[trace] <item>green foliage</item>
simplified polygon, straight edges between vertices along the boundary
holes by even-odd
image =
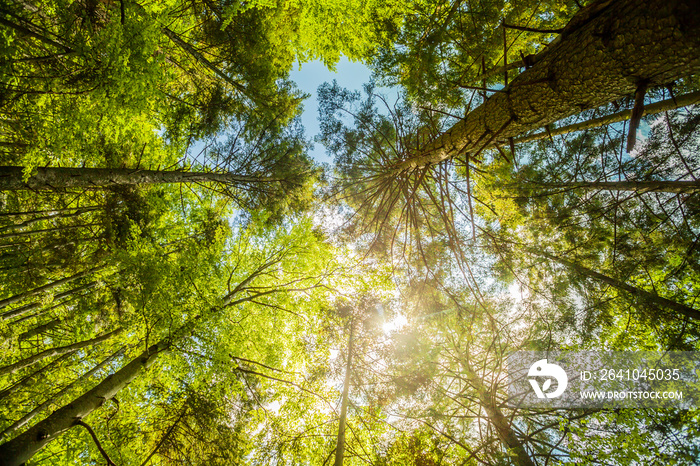
[[[342,399],[347,401],[344,465],[534,464],[693,464],[699,455],[697,409],[537,410],[512,405],[506,385],[507,356],[517,350],[599,349],[698,350],[698,322],[672,305],[693,309],[700,290],[697,188],[677,194],[665,182],[696,179],[699,149],[697,109],[692,108],[643,119],[637,149],[625,154],[626,123],[517,146],[494,136],[482,151],[415,168],[410,161],[483,97],[473,87],[497,87],[503,80],[504,24],[552,30],[563,27],[580,7],[576,0],[460,1],[177,1],[144,3],[79,0],[24,0],[0,6],[0,166],[23,166],[25,182],[44,166],[141,170],[204,173],[218,181],[0,192],[0,448],[18,444],[34,426],[52,438],[26,464],[329,464],[335,458]],[[371,83],[361,93],[326,84],[319,88],[321,141],[336,161],[322,184],[298,118],[303,97],[287,76],[294,65],[317,59],[331,69],[342,55],[371,64],[378,84],[403,86],[391,101]],[[508,64],[542,50],[555,33],[505,30]],[[85,411],[58,432],[47,422],[81,401],[92,388],[104,403]],[[617,112],[624,100],[568,119],[563,124]],[[650,193],[615,182],[660,182],[661,189]],[[129,379],[112,392],[98,391],[127,374]],[[675,85],[678,92],[697,88],[692,77]],[[666,90],[651,89],[647,101],[666,99]]]
[[[563,27],[577,10],[576,2],[563,0],[543,1],[519,0],[515,2],[501,1],[416,1],[410,3],[406,20],[400,25],[385,23],[386,38],[373,58],[372,67],[382,85],[400,85],[406,90],[409,100],[422,105],[433,104],[437,108],[468,108],[472,100],[465,91],[465,86],[490,87],[503,81],[504,72],[497,73],[482,81],[480,75],[503,66],[504,44],[502,20],[507,24],[532,28],[553,29]],[[508,63],[520,61],[522,56],[535,53],[552,39],[552,34],[525,32],[509,29],[506,33]],[[512,79],[517,73],[517,69],[509,71]]]

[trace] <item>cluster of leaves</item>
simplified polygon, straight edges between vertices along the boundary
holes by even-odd
[[[579,7],[576,1],[533,1],[521,0],[514,2],[485,0],[419,1],[410,2],[409,18],[403,27],[388,28],[386,40],[373,57],[372,68],[380,84],[387,85],[401,85],[410,101],[423,105],[433,105],[437,108],[470,108],[465,102],[472,102],[470,88],[485,87],[502,82],[505,70],[497,73],[492,72],[510,64],[511,79],[518,73],[518,67],[522,67],[523,57],[535,53],[551,40],[555,31],[563,27]],[[542,30],[546,32],[523,31],[507,28],[503,31],[504,24]],[[507,54],[504,61],[504,50],[507,46]]]

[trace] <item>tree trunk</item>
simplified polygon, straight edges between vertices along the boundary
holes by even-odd
[[[570,22],[562,35],[543,52],[540,60],[513,80],[502,92],[497,93],[438,138],[393,167],[391,175],[437,163],[463,153],[476,157],[483,149],[492,145],[495,140],[504,140],[547,125],[587,109],[595,108],[635,92],[640,83],[645,82],[649,87],[665,85],[681,77],[700,72],[700,10],[694,0],[600,0],[581,10]]]
[[[695,320],[700,320],[700,311],[685,305],[662,297],[642,289],[635,287],[617,279],[607,276],[565,259],[542,251],[526,248],[526,250],[532,254],[547,258],[566,266],[582,275],[599,281],[620,290],[622,290],[646,302],[654,304],[662,308],[678,312],[678,313]]]
[[[223,72],[208,60],[188,43],[181,38],[178,34],[166,27],[162,28],[162,32],[176,44],[201,64],[211,71],[244,95],[244,96],[248,97],[246,90],[242,85],[234,80]]]
[[[627,120],[632,116],[632,108],[602,117],[588,120],[559,128],[555,128],[514,139],[514,143],[518,144],[546,138],[567,133],[593,128]],[[642,116],[655,114],[695,104],[700,102],[700,91],[682,95],[675,99],[669,99],[645,106],[644,111]]]
[[[123,351],[125,348],[121,348],[109,356],[90,370],[63,388],[57,393],[36,407],[31,411],[0,433],[0,441],[13,433],[27,424],[38,414],[52,404],[56,404],[60,401],[60,397],[69,391],[73,387],[80,383],[88,381],[93,375],[104,367]]]
[[[215,182],[229,185],[244,183],[260,183],[280,181],[279,179],[240,175],[229,173],[145,170],[137,169],[81,168],[39,168],[26,182],[22,180],[23,167],[0,167],[0,191],[8,191],[26,189],[40,190],[38,189],[53,190],[68,188],[101,189],[129,185],[137,185],[169,183]]]
[[[17,212],[10,212],[0,213],[0,217],[9,217],[26,216],[30,215],[34,216],[39,215],[44,215],[53,216],[57,214],[64,213],[73,212],[77,210],[88,211],[95,211],[103,206],[88,206],[86,207],[78,207],[58,209],[44,210],[31,211]]]
[[[494,398],[481,379],[468,362],[460,359],[460,362],[465,371],[466,378],[475,390],[481,406],[486,412],[489,420],[494,427],[499,438],[507,448],[514,464],[518,466],[535,466],[535,464],[529,456],[522,443],[518,438],[513,429],[510,422],[497,405]]]
[[[114,397],[116,393],[130,383],[138,374],[142,368],[148,368],[156,359],[157,355],[169,349],[171,342],[170,338],[165,338],[147,349],[137,357],[116,372],[108,376],[92,389],[63,407],[55,411],[46,418],[18,436],[0,446],[0,466],[21,466],[49,442],[74,425],[104,403]]]
[[[43,324],[37,326],[20,334],[17,338],[18,341],[24,341],[50,330],[62,324],[66,320],[58,318],[49,321]]]
[[[0,321],[8,320],[8,319],[24,315],[35,309],[41,308],[43,304],[40,300],[29,304],[0,314]],[[92,288],[97,285],[97,282],[92,282],[77,288],[63,292],[54,296],[54,301],[59,300],[63,298],[74,294],[83,290]],[[72,297],[62,302],[60,302],[46,309],[45,311],[51,310],[64,305],[74,300],[77,297]],[[21,319],[12,323],[13,325],[18,323]],[[36,315],[43,314],[43,311],[40,313]]]
[[[44,43],[61,49],[66,53],[73,53],[74,49],[63,43],[58,42],[42,34],[42,32],[37,27],[30,24],[24,24],[24,25],[13,22],[9,20],[5,17],[5,13],[10,13],[0,9],[0,24],[13,29],[21,35],[30,36]]]
[[[31,373],[23,377],[18,381],[0,391],[0,401],[9,396],[22,386],[26,384],[34,378],[40,375],[54,367],[59,365],[63,361],[71,356],[75,351],[64,354],[58,358],[52,361],[46,365]]]
[[[54,212],[44,216],[32,218],[20,223],[12,224],[0,228],[0,232],[12,230],[25,228],[45,220],[50,220],[56,218],[69,218],[76,217],[82,214],[87,212],[96,210],[96,208],[87,208],[83,209],[78,209],[70,213],[66,213]]]
[[[345,444],[345,435],[348,405],[349,401],[349,391],[352,366],[352,355],[354,343],[353,336],[353,331],[354,327],[352,323],[350,325],[350,333],[348,343],[348,351],[346,369],[342,396],[341,409],[337,439],[334,466],[342,466],[343,464]]]
[[[1,234],[0,235],[0,241],[8,238],[23,237],[38,235],[44,233],[48,233],[73,229],[77,228],[88,227],[92,226],[99,225],[98,223],[92,223],[88,224],[69,225],[45,229],[23,231]]]
[[[139,466],[147,466],[150,460],[158,451],[163,445],[173,432],[187,412],[189,407],[186,405],[180,412],[177,418],[171,425],[165,433],[161,438],[158,443],[148,456],[144,460]]]
[[[558,183],[538,183],[526,186],[529,189],[537,190],[544,189],[564,190],[579,189],[594,191],[606,190],[611,191],[627,191],[639,193],[651,192],[680,193],[690,193],[700,191],[700,180],[693,180],[691,181],[624,181],[602,182],[580,182]]]
[[[7,374],[11,374],[17,371],[34,364],[47,358],[57,356],[80,349],[98,344],[121,332],[120,327],[118,329],[103,335],[87,340],[71,344],[66,346],[47,349],[31,356],[6,366],[0,367],[0,376]]]
[[[111,399],[137,376],[142,368],[149,368],[161,353],[169,351],[173,343],[189,336],[204,316],[198,314],[193,319],[159,342],[150,347],[115,373],[111,374],[91,390],[75,399],[26,431],[0,446],[0,466],[21,466],[49,442],[57,437],[63,432],[74,426],[106,401]],[[223,307],[232,306],[255,299],[261,295],[254,293],[248,296],[234,300],[237,293],[243,291],[249,282],[279,261],[272,260],[261,266],[231,291],[222,301]]]
[[[34,296],[84,277],[90,274],[99,271],[107,266],[102,265],[79,273],[72,276],[61,279],[36,288],[2,300],[0,300],[0,308],[6,307],[6,306],[23,300],[30,297]]]
[[[25,253],[7,253],[0,255],[0,260],[4,261],[11,260],[15,260],[20,258],[20,257],[26,261],[28,261],[31,256],[38,254],[42,254],[45,252],[52,252],[55,250],[65,248],[65,247],[74,245],[78,243],[86,241],[87,240],[82,240],[78,241],[75,240],[71,241],[66,241],[56,244],[52,244],[39,248],[31,248],[30,254]]]

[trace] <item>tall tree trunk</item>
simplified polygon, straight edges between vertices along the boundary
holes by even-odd
[[[470,384],[474,387],[481,406],[487,414],[489,420],[494,427],[499,438],[503,443],[509,452],[514,463],[518,466],[536,466],[532,460],[513,429],[510,422],[500,409],[491,393],[484,384],[481,379],[468,362],[460,358],[460,363],[465,371],[465,375]]]
[[[525,249],[532,254],[547,258],[553,261],[560,263],[582,275],[591,278],[623,291],[646,302],[651,303],[662,308],[677,312],[682,315],[695,320],[700,320],[700,311],[683,304],[676,302],[639,288],[635,287],[615,278],[597,272],[558,256],[547,253],[543,251],[530,248]]]
[[[75,343],[61,347],[50,348],[33,355],[29,357],[8,365],[0,367],[0,376],[7,374],[11,374],[17,371],[34,364],[47,358],[61,355],[98,344],[121,332],[121,327],[113,331],[91,339]]]
[[[31,411],[0,433],[0,441],[11,435],[17,430],[29,423],[35,416],[52,404],[56,404],[60,401],[60,397],[66,393],[73,387],[79,384],[87,381],[97,372],[103,368],[117,356],[123,352],[124,348],[120,348],[90,370],[69,384],[64,387],[58,392],[42,403],[37,406]]]
[[[64,43],[58,37],[59,42],[44,35],[40,28],[28,22],[27,22],[5,10],[0,9],[0,24],[15,30],[21,35],[30,36],[44,43],[61,49],[66,53],[73,53],[74,49]],[[23,22],[24,24],[13,22],[6,18],[5,14],[14,16],[19,22]]]
[[[544,131],[525,136],[519,137],[514,139],[514,143],[518,144],[546,138],[553,136],[574,132],[606,125],[627,120],[631,118],[633,109],[629,109],[602,117],[592,119],[558,128],[553,128],[548,131]],[[642,116],[656,114],[695,104],[700,102],[700,91],[679,96],[674,99],[669,99],[645,106],[644,111]]]
[[[64,242],[53,244],[39,248],[33,248],[29,251],[26,251],[22,253],[19,252],[15,253],[7,253],[0,255],[0,260],[6,261],[11,260],[23,259],[26,261],[28,261],[30,257],[36,254],[42,254],[45,252],[50,252],[80,243],[87,241],[84,239],[82,240],[64,241]],[[26,253],[30,251],[30,254]]]
[[[158,443],[148,456],[141,462],[140,466],[147,466],[150,460],[158,451],[172,434],[175,429],[178,425],[189,409],[186,403],[184,407],[180,412],[177,418],[170,426],[163,436],[161,438]]]
[[[613,191],[626,191],[639,193],[650,192],[681,193],[687,193],[700,191],[700,181],[696,180],[690,181],[624,181],[602,182],[577,182],[577,181],[565,183],[534,183],[531,185],[526,185],[526,188],[533,190],[545,189],[562,190],[580,189],[596,191],[604,190]]]
[[[198,62],[211,71],[216,75],[232,86],[242,94],[247,97],[249,97],[244,86],[234,80],[223,72],[207,59],[192,46],[181,38],[178,34],[166,27],[162,28],[162,32],[176,44],[191,56]]]
[[[111,399],[137,376],[141,369],[150,367],[158,355],[169,349],[172,341],[170,338],[166,338],[151,346],[119,370],[108,376],[95,387],[63,407],[55,411],[43,420],[16,437],[0,446],[0,466],[21,466],[49,442],[73,426],[107,401]]]
[[[74,294],[84,290],[92,288],[97,285],[97,282],[92,282],[80,287],[60,293],[54,296],[54,302],[68,296],[72,296],[70,298],[45,309],[45,311],[51,310],[64,305],[78,297],[78,296],[73,297]],[[37,301],[18,308],[13,309],[0,314],[0,321],[6,320],[26,314],[33,310],[40,308],[44,305],[41,301]],[[21,319],[19,320],[12,323],[14,324],[18,323]],[[36,315],[44,313],[43,311]]]
[[[434,141],[422,148],[418,153],[395,165],[389,174],[407,171],[437,163],[463,153],[476,157],[481,150],[492,145],[495,140],[504,140],[547,125],[586,109],[595,108],[634,93],[642,81],[649,86],[665,85],[678,78],[700,72],[700,10],[694,0],[599,0],[580,11],[569,23],[560,37],[544,51],[540,60],[513,80],[502,92],[497,93]]]
[[[82,214],[87,212],[96,210],[96,208],[86,208],[82,209],[78,209],[70,213],[53,212],[45,216],[37,217],[32,218],[20,223],[12,224],[8,225],[4,227],[0,228],[0,232],[17,229],[25,228],[45,220],[50,220],[56,218],[69,218],[76,217]]]
[[[170,350],[173,344],[189,336],[206,315],[197,315],[187,323],[159,342],[150,347],[115,373],[111,374],[91,390],[75,399],[26,431],[0,446],[0,466],[21,466],[49,442],[78,423],[106,401],[111,399],[123,388],[136,378],[140,371],[151,366],[159,355]],[[253,293],[247,296],[234,300],[237,293],[243,291],[252,280],[273,265],[278,263],[278,259],[273,259],[261,266],[234,288],[222,301],[222,307],[232,306],[253,300],[270,292]],[[221,307],[210,310],[216,312]]]
[[[138,185],[168,183],[214,182],[223,184],[266,183],[280,181],[279,179],[223,173],[204,172],[168,171],[134,169],[84,168],[39,168],[26,182],[22,179],[23,167],[0,167],[0,191],[8,191],[26,189],[54,190],[67,188],[100,189],[129,185]]]
[[[0,267],[0,270],[5,271],[10,270],[14,271],[18,274],[25,273],[32,273],[37,274],[34,272],[40,271],[43,273],[50,273],[59,270],[63,269],[64,264],[56,262],[51,263],[39,264],[29,264],[25,263],[18,265],[4,267]]]
[[[21,387],[29,383],[32,379],[57,366],[66,359],[70,357],[77,350],[66,353],[42,367],[31,373],[23,377],[18,381],[0,391],[0,401],[9,396]]]
[[[354,344],[353,334],[354,326],[351,322],[348,344],[348,351],[345,376],[342,396],[341,409],[337,439],[334,466],[342,466],[343,462],[345,445],[345,435],[347,416],[347,412],[349,400],[349,391],[352,367],[352,356]]]
[[[73,212],[77,210],[88,211],[95,211],[103,206],[88,206],[86,207],[78,207],[58,209],[44,210],[31,211],[17,212],[10,212],[0,213],[0,217],[11,217],[33,215],[31,216],[39,215],[43,215],[52,216],[56,214],[64,213]]]
[[[20,334],[17,338],[18,341],[24,341],[48,331],[56,327],[65,322],[65,319],[60,318],[56,318],[49,321],[43,324],[37,326]]]
[[[87,224],[68,225],[45,229],[22,231],[14,232],[10,233],[0,234],[0,241],[8,238],[23,237],[38,235],[44,233],[48,233],[73,229],[77,228],[88,227],[92,226],[99,225],[98,223],[91,223]]]
[[[106,267],[104,264],[84,271],[69,277],[58,280],[14,296],[1,300],[0,301],[0,308],[6,307],[8,305],[12,304],[53,289],[81,278],[98,271]]]

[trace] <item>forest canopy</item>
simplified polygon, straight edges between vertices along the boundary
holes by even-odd
[[[177,465],[596,465],[697,464],[700,454],[700,410],[689,391],[684,403],[552,407],[528,405],[508,388],[515,353],[612,352],[682,354],[697,364],[678,382],[697,387],[700,355],[700,10],[691,0],[293,0],[209,0],[138,2],[123,0],[5,0],[0,7],[0,466],[105,464],[118,466]],[[373,78],[348,90],[332,81],[318,87],[320,133],[314,137],[300,124],[306,95],[289,76],[293,68],[317,59],[332,71],[343,57],[368,66]],[[323,165],[309,154],[315,140],[334,161]]]

